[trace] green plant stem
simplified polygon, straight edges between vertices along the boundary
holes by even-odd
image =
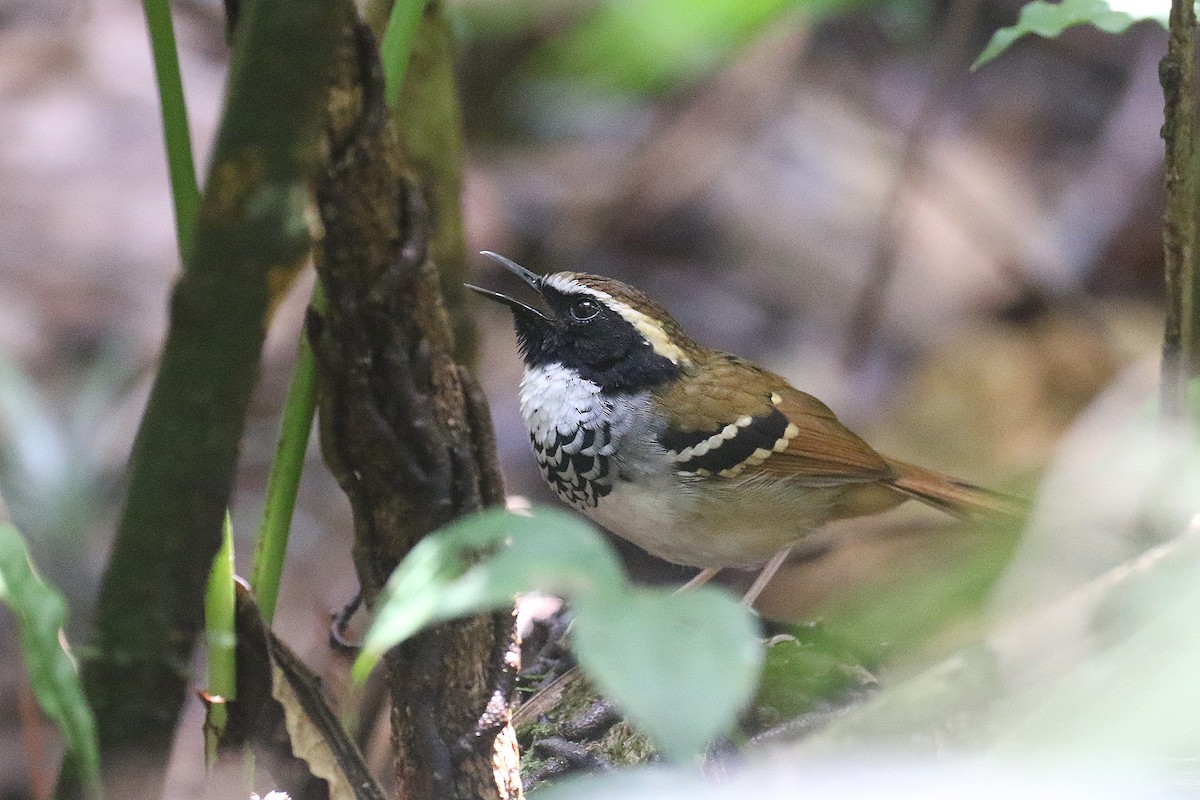
[[[251,583],[260,612],[266,626],[271,626],[276,605],[287,544],[316,405],[316,387],[315,364],[306,333],[303,329],[299,337],[296,360],[283,411],[279,442],[268,480],[262,520],[253,560]],[[310,304],[317,311],[325,310],[325,300],[319,281],[314,287]]]
[[[381,57],[384,69],[385,85],[385,97],[389,106],[394,106],[398,100],[407,68],[415,34],[419,26],[425,6],[425,0],[397,0],[392,7],[384,33],[381,46]]]
[[[236,656],[234,561],[233,532],[231,518],[227,510],[222,531],[222,543],[213,562],[208,581],[205,602],[205,613],[208,679],[208,692],[215,700],[209,705],[205,728],[205,750],[206,762],[210,767],[215,764],[218,744],[228,721],[228,702],[236,698]]]
[[[191,141],[177,50],[168,0],[142,0],[148,27],[159,95],[166,152],[175,213],[178,247],[182,263],[187,263],[189,257],[200,196],[192,152]]]

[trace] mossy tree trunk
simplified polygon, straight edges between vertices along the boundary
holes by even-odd
[[[427,159],[415,164],[403,142],[407,119],[402,108],[394,121],[383,104],[383,83],[374,37],[364,25],[344,29],[330,103],[330,168],[315,192],[326,235],[316,261],[329,306],[323,315],[310,315],[310,335],[318,365],[322,443],[327,462],[350,498],[355,520],[355,558],[366,604],[371,606],[393,568],[422,536],[456,517],[503,501],[488,414],[466,369],[455,360],[456,344],[435,259],[439,240],[444,251],[462,253],[461,222],[446,223],[458,215],[458,169],[432,169]],[[505,658],[512,630],[509,614],[483,615],[427,631],[385,658],[390,680],[396,773],[403,798],[436,800],[519,797],[515,751],[508,720]],[[456,129],[442,135],[438,163],[458,162]],[[428,102],[455,103],[453,91],[430,98]],[[408,81],[426,80],[427,70],[413,69]],[[441,13],[431,5],[426,17]]]

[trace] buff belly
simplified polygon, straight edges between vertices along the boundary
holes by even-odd
[[[645,482],[617,481],[611,493],[595,507],[583,510],[587,516],[611,532],[626,539],[650,553],[671,562],[701,568],[747,567],[763,564],[776,552],[795,545],[824,522],[843,490],[836,488],[798,488],[776,479],[732,480],[728,486],[708,486],[700,493],[687,477],[670,477],[683,483],[677,488],[656,487]]]

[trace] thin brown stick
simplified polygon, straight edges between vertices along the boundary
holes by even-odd
[[[30,796],[36,800],[46,800],[51,797],[53,782],[52,778],[45,768],[45,745],[42,727],[42,718],[28,680],[20,682],[18,693],[18,711],[20,722],[22,742],[26,752],[28,764]]]
[[[1194,65],[1196,57],[1196,17],[1192,0],[1173,0],[1170,14],[1168,51],[1159,67],[1165,102],[1165,118],[1162,132],[1166,147],[1165,176],[1167,207],[1164,220],[1164,244],[1166,299],[1161,390],[1162,414],[1165,421],[1181,425],[1187,418],[1189,383],[1200,374],[1200,267],[1197,263],[1197,198],[1200,193],[1200,165],[1195,140],[1195,96]]]

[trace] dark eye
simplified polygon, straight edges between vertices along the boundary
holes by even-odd
[[[570,311],[572,317],[577,321],[583,322],[594,318],[600,311],[599,303],[594,300],[585,298],[585,299],[576,300],[571,306]]]

